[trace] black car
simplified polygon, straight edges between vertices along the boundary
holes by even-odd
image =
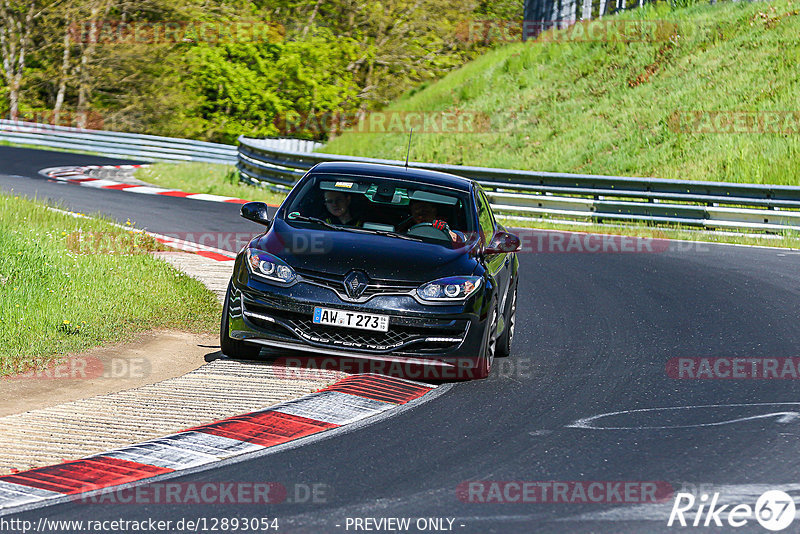
[[[222,352],[232,358],[254,358],[262,346],[304,351],[336,358],[363,358],[457,370],[451,376],[463,378],[488,376],[495,356],[509,355],[514,329],[518,275],[518,238],[507,232],[495,219],[485,193],[477,182],[449,174],[412,168],[350,162],[342,163],[327,162],[316,165],[299,181],[271,219],[266,204],[253,201],[242,206],[241,216],[266,226],[266,232],[252,239],[238,254],[224,304],[220,337]]]

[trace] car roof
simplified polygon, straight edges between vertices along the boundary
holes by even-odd
[[[411,181],[423,184],[433,185],[455,189],[467,192],[471,190],[472,184],[471,180],[456,175],[424,169],[391,165],[355,162],[324,162],[318,164],[311,169],[310,173],[342,174],[359,176],[382,177]]]

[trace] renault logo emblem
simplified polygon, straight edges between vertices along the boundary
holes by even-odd
[[[359,298],[364,292],[368,283],[368,278],[366,274],[360,271],[352,271],[345,276],[344,283],[345,289],[348,296],[353,299]]]

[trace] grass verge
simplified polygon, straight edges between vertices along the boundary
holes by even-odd
[[[143,251],[160,248],[156,242],[138,241],[138,253],[122,253],[112,247],[106,253],[75,246],[77,232],[96,236],[101,235],[110,243],[130,242],[131,233],[100,219],[77,218],[48,209],[44,204],[11,195],[0,195],[0,376],[42,367],[62,355],[110,342],[128,340],[136,333],[157,328],[170,328],[193,332],[212,332],[218,327],[220,307],[214,295],[200,283]]]
[[[161,187],[177,189],[193,193],[202,193],[233,197],[248,200],[260,201],[275,205],[280,204],[285,196],[281,194],[272,192],[266,189],[241,183],[235,166],[219,164],[193,162],[189,163],[157,163],[138,169],[135,174],[136,179]]]

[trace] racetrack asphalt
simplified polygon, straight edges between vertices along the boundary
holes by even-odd
[[[675,379],[666,374],[668,360],[681,357],[772,358],[796,357],[800,343],[800,251],[685,243],[665,251],[642,253],[522,253],[516,337],[511,358],[497,361],[490,379],[456,384],[434,400],[379,422],[269,455],[175,478],[172,482],[278,482],[301,493],[280,504],[104,504],[66,503],[5,517],[23,519],[156,519],[258,517],[277,518],[282,532],[353,532],[356,518],[421,518],[451,518],[455,532],[666,532],[673,499],[658,504],[580,501],[490,503],[472,502],[457,490],[474,481],[656,482],[677,489],[695,488],[752,506],[764,489],[783,489],[796,497],[800,491],[800,381],[789,379]],[[59,165],[132,163],[91,156],[0,147],[0,189],[61,201],[65,208],[88,213],[97,211],[157,232],[254,232],[259,228],[238,217],[239,205],[132,194],[51,182],[36,174],[39,168]],[[766,532],[753,518],[736,532]],[[304,498],[306,487],[322,488],[316,499]],[[581,424],[580,420],[617,413]]]
[[[213,232],[226,233],[242,232],[256,234],[261,230],[260,225],[239,218],[240,205],[153,195],[117,194],[121,191],[88,188],[45,178],[37,172],[41,169],[49,167],[87,164],[112,165],[143,163],[135,160],[128,160],[59,152],[0,146],[0,190],[59,203],[63,209],[89,214],[101,213],[124,223],[129,219],[137,226],[160,234]]]

